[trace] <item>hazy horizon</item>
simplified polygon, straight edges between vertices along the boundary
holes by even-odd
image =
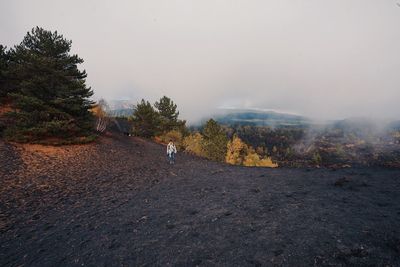
[[[182,118],[194,121],[205,117],[220,107],[253,108],[279,110],[315,118],[330,119],[350,117],[400,118],[400,109],[397,102],[400,97],[400,8],[397,1],[386,0],[292,1],[287,0],[265,1],[150,1],[70,1],[66,4],[58,1],[42,0],[37,1],[18,0],[0,3],[0,43],[9,47],[21,42],[26,32],[37,26],[50,30],[56,30],[72,41],[72,50],[85,60],[83,67],[88,73],[87,83],[95,91],[95,99],[129,99],[136,102],[143,98],[153,102],[164,95],[171,97],[178,105]]]

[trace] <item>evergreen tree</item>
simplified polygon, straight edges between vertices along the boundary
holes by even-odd
[[[210,118],[206,123],[203,130],[203,135],[202,146],[206,157],[209,159],[224,162],[227,150],[227,144],[228,140],[226,135],[221,126],[214,120]]]
[[[7,75],[9,60],[8,52],[6,51],[6,47],[0,44],[0,100],[1,102],[2,98],[6,97],[9,90]]]
[[[9,90],[9,86],[8,84],[9,82],[7,78],[8,64],[9,62],[8,58],[8,54],[5,47],[0,44],[0,105],[4,105],[6,101],[6,97]],[[8,110],[0,106],[1,107],[0,112],[0,135],[2,134],[6,127],[7,121],[4,115],[4,113]]]
[[[78,65],[84,61],[76,55],[71,55],[70,51],[72,42],[66,39],[56,31],[52,32],[36,27],[24,37],[23,42],[10,50],[9,75],[11,82],[11,90],[8,94],[12,101],[14,112],[8,114],[14,123],[8,126],[5,132],[7,139],[19,141],[34,141],[51,137],[67,138],[88,135],[93,127],[92,116],[89,110],[94,103],[89,99],[93,93],[90,87],[85,85],[86,72],[78,70]]]
[[[181,130],[186,127],[185,126],[186,121],[178,120],[179,112],[178,110],[177,112],[177,105],[169,98],[165,96],[163,96],[159,101],[155,102],[154,106],[157,110],[160,116],[160,130],[163,134],[172,130]]]
[[[157,112],[149,102],[142,99],[140,103],[139,103],[134,107],[134,111],[131,119],[133,123],[133,133],[138,136],[147,137],[145,138],[153,137],[159,133],[159,128],[160,118]]]

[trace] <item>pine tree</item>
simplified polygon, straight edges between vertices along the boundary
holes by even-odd
[[[139,103],[134,107],[134,111],[131,120],[133,123],[133,133],[138,136],[149,138],[154,136],[159,133],[159,128],[160,118],[158,113],[149,102],[142,99],[140,103]]]
[[[9,59],[8,52],[6,51],[6,47],[0,44],[0,104],[2,99],[2,98],[6,97],[9,90],[8,85],[7,73],[8,69]]]
[[[7,94],[9,91],[9,80],[7,79],[8,65],[9,63],[8,54],[5,47],[2,45],[0,45],[0,135],[3,135],[2,134],[5,129],[7,124],[7,120],[4,115],[5,114],[7,110],[5,107],[7,101],[6,98]]]
[[[92,115],[89,111],[93,104],[89,98],[93,93],[90,87],[85,85],[86,72],[78,70],[78,65],[84,61],[76,55],[71,55],[70,51],[72,42],[66,39],[56,31],[52,32],[36,27],[24,37],[23,42],[10,50],[9,77],[11,81],[11,91],[7,94],[11,99],[14,112],[9,114],[14,124],[7,127],[5,134],[8,139],[19,141],[35,141],[52,137],[65,138],[89,135],[93,126]]]
[[[164,133],[174,130],[182,130],[185,126],[186,121],[178,120],[179,112],[178,110],[177,112],[177,105],[169,98],[165,96],[163,96],[159,101],[155,102],[154,106],[157,110],[160,116],[160,130],[163,134]]]
[[[202,146],[206,157],[210,159],[223,162],[225,159],[227,149],[227,145],[228,139],[221,126],[215,121],[215,120],[211,119],[207,121],[203,130],[203,139]]]

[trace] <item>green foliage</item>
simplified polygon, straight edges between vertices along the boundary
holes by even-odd
[[[171,126],[170,123],[176,122],[178,118],[179,114],[179,111],[177,111],[177,105],[169,98],[165,96],[163,96],[160,100],[155,102],[154,107],[157,109],[160,116],[163,119],[164,127],[168,127]]]
[[[15,141],[29,141],[38,142],[43,139],[50,138],[72,138],[91,134],[93,117],[89,110],[94,103],[89,99],[93,94],[92,90],[85,85],[86,72],[78,70],[78,65],[84,61],[76,55],[70,55],[71,42],[56,32],[52,32],[36,27],[24,37],[23,41],[9,52],[7,71],[7,96],[11,101],[11,105],[14,111],[6,115],[13,122],[7,126],[4,134],[7,139]]]
[[[189,133],[185,125],[186,121],[178,119],[179,112],[177,110],[177,105],[168,97],[164,96],[159,101],[155,102],[154,107],[144,99],[134,107],[133,114],[130,119],[133,123],[133,133],[138,136],[149,138],[160,135],[156,138],[161,139],[168,138],[167,136],[172,134],[176,135],[178,131],[181,139]]]
[[[158,112],[160,119],[159,124],[159,128],[162,133],[165,133],[174,130],[180,130],[182,133],[185,128],[185,125],[186,121],[178,120],[179,112],[178,110],[177,112],[177,105],[169,98],[165,96],[163,96],[159,101],[155,102],[154,106]]]
[[[140,103],[139,103],[134,107],[134,111],[131,120],[133,123],[133,132],[135,135],[148,138],[156,136],[160,131],[159,127],[160,121],[160,117],[158,113],[149,102],[142,99]]]
[[[313,155],[312,160],[314,163],[318,165],[321,164],[322,160],[322,158],[320,154],[318,153],[320,152],[315,152]]]
[[[225,133],[220,125],[214,120],[210,118],[206,123],[203,130],[203,137],[202,146],[206,157],[209,159],[222,162],[225,161],[226,151],[227,147],[228,139]]]
[[[9,62],[9,54],[6,50],[6,47],[0,44],[0,100],[1,102],[2,98],[6,97],[9,90],[7,75]]]

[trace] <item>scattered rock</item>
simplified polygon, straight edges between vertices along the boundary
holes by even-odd
[[[229,216],[233,214],[231,211],[228,211],[224,212],[225,217],[226,216]]]
[[[168,223],[166,226],[167,229],[171,229],[175,228],[175,225],[171,223]]]
[[[251,191],[255,193],[259,193],[262,191],[258,188],[255,188],[251,190]]]
[[[342,177],[335,181],[334,186],[341,187],[342,187],[347,183],[351,181],[346,177]]]
[[[198,214],[198,210],[192,209],[193,210],[189,210],[189,214],[191,215],[195,215]]]

